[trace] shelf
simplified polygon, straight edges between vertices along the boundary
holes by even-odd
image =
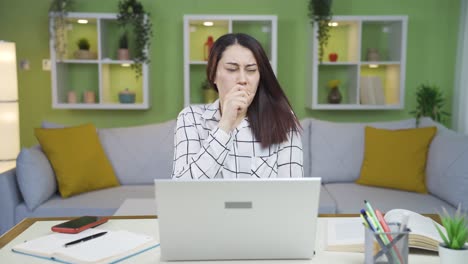
[[[117,22],[117,14],[105,13],[72,13],[67,14],[67,24],[62,33],[65,41],[66,53],[62,60],[55,48],[55,40],[53,36],[50,43],[52,86],[52,107],[59,109],[149,109],[148,72],[148,64],[142,64],[142,75],[138,79],[134,70],[131,66],[136,64],[133,60],[118,60],[119,41],[122,31]],[[90,45],[90,53],[78,54],[76,42],[81,38],[88,38]],[[119,93],[126,90],[135,94],[135,103],[119,103]],[[129,33],[129,48],[130,56],[135,53],[133,48],[134,35]],[[54,35],[54,15],[53,12],[50,16],[50,30]],[[78,19],[88,20],[86,24],[78,24]]]
[[[307,97],[307,107],[312,109],[329,110],[391,110],[404,108],[404,89],[405,77],[407,16],[336,16],[331,20],[339,25],[330,28],[330,37],[324,51],[323,62],[318,61],[318,40],[313,36],[312,55],[312,86]],[[329,103],[328,96],[330,89],[327,84],[331,80],[337,80],[341,83],[338,88],[342,97],[341,102],[336,104]],[[314,29],[314,36],[318,32],[315,24]]]
[[[277,17],[266,15],[184,15],[184,105],[201,104],[206,103],[201,85],[206,78],[206,69],[208,54],[207,42],[209,37],[212,37],[214,41],[221,36],[228,33],[242,32],[250,35],[257,39],[262,45],[266,52],[275,73],[276,73],[277,49]],[[213,26],[205,26],[203,22],[211,22]]]

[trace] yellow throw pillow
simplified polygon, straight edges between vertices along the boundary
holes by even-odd
[[[35,128],[35,134],[39,141],[42,148],[49,160],[54,170],[57,179],[59,192],[64,198],[81,193],[99,189],[111,187],[119,185],[113,169],[101,145],[95,126],[90,124],[80,126],[52,129]]]
[[[422,193],[427,193],[425,181],[425,172],[428,149],[431,142],[437,130],[437,127],[431,127],[411,129],[393,130],[378,129],[371,127],[365,127],[365,147],[364,156],[360,178],[355,182],[360,184],[397,189]]]

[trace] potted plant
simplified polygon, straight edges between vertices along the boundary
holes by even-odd
[[[124,32],[120,37],[119,42],[118,59],[121,60],[129,60],[129,56],[128,41],[128,36],[127,32]]]
[[[443,122],[445,121],[444,117],[449,117],[450,113],[443,111],[445,104],[445,97],[437,86],[433,85],[425,84],[421,84],[416,91],[416,103],[417,101],[416,109],[410,112],[411,114],[415,115],[416,121],[416,125],[419,125],[419,119],[422,117],[428,117],[432,118],[435,122]]]
[[[75,51],[75,58],[80,59],[90,59],[94,58],[93,54],[90,51],[90,44],[87,38],[80,38],[76,43],[78,47],[78,49],[79,50]]]
[[[308,8],[309,12],[308,14],[313,26],[315,22],[318,26],[317,33],[317,39],[319,44],[318,51],[318,56],[320,63],[323,60],[324,48],[327,44],[330,36],[329,29],[330,31],[329,22],[331,21],[332,17],[331,9],[332,5],[332,0],[309,0]]]
[[[54,40],[54,46],[58,59],[64,59],[67,51],[66,34],[66,27],[67,23],[66,20],[66,16],[69,10],[71,10],[74,4],[74,0],[52,0],[52,1],[49,7],[49,14],[53,19],[53,25],[50,32],[50,38]]]
[[[133,54],[133,61],[135,62],[131,67],[135,69],[137,77],[142,74],[142,64],[151,62],[148,54],[148,50],[151,43],[152,31],[152,24],[149,18],[150,14],[144,10],[143,5],[137,0],[120,0],[118,4],[118,12],[117,19],[119,24],[126,30],[130,27],[135,36],[135,54]]]
[[[208,81],[206,79],[202,82],[201,87],[203,91],[205,104],[206,103],[211,103],[215,101],[218,97],[218,94],[216,90],[212,87]]]
[[[439,253],[441,264],[457,264],[466,263],[468,256],[468,249],[466,244],[468,237],[468,218],[466,214],[461,212],[461,206],[459,205],[455,214],[453,215],[448,214],[447,210],[443,208],[443,213],[439,215],[441,219],[442,225],[444,226],[446,233],[444,233],[436,224],[436,228],[439,234],[443,241],[443,243],[439,244]]]

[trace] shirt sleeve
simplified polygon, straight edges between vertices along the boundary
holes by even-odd
[[[303,164],[303,156],[302,141],[300,133],[296,131],[290,131],[289,134],[288,139],[284,142],[280,144],[278,152],[278,176],[281,177],[299,178],[304,177]]]
[[[232,141],[232,136],[217,127],[209,131],[208,137],[204,140],[202,140],[195,124],[195,121],[192,116],[181,113],[177,119],[177,124],[174,139],[174,158],[172,179],[199,179],[206,178],[211,179],[216,177],[220,170],[229,152]]]

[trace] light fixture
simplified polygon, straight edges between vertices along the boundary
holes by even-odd
[[[338,22],[329,22],[328,25],[329,26],[333,27],[337,27],[338,26]]]
[[[120,65],[123,67],[130,67],[130,64],[128,63],[124,63]]]
[[[79,19],[76,21],[80,24],[87,24],[88,22],[88,20],[84,19]]]
[[[378,68],[378,65],[376,64],[369,64],[369,68]]]
[[[14,43],[0,40],[0,80],[2,80],[0,83],[0,173],[16,166],[16,158],[19,152],[20,145],[19,142],[19,120],[18,97],[17,69],[16,66],[16,51]]]
[[[210,21],[206,21],[202,23],[204,24],[202,25],[209,27],[214,25],[214,22]]]

